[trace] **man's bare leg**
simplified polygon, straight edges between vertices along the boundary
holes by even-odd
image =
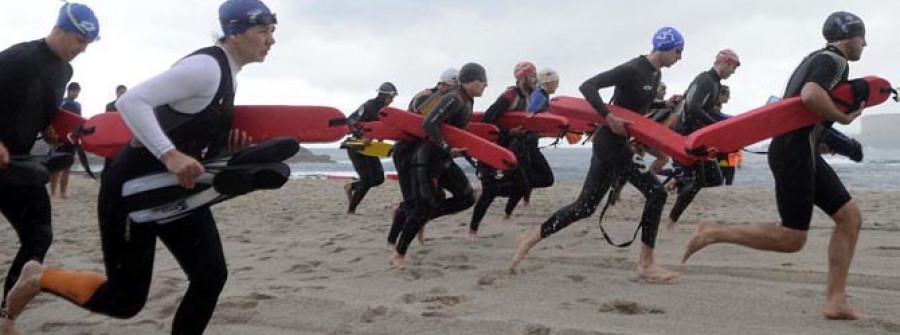
[[[640,278],[656,281],[669,281],[678,278],[680,274],[662,267],[655,263],[654,256],[654,249],[646,244],[641,243],[641,248],[639,260],[637,266],[637,273]]]
[[[509,270],[510,273],[515,273],[519,264],[533,247],[542,240],[540,227],[536,227],[524,235],[517,237],[517,250]]]
[[[417,239],[420,244],[420,245],[425,245],[424,226],[419,230],[419,231],[417,234]]]
[[[55,197],[57,193],[56,192],[59,179],[59,172],[54,172],[50,174],[49,182],[50,188],[50,198],[54,198]]]
[[[61,199],[67,199],[67,188],[69,177],[69,172],[70,172],[68,168],[65,169],[60,171],[59,174],[59,194]]]
[[[855,251],[861,224],[861,215],[855,202],[851,200],[835,213],[832,217],[836,224],[830,241],[828,253],[829,268],[826,292],[826,302],[822,313],[825,318],[839,320],[856,320],[866,318],[863,314],[851,306],[846,296],[846,283],[850,267]]]
[[[686,262],[690,256],[710,244],[723,243],[735,244],[759,250],[787,253],[796,252],[802,249],[806,241],[807,232],[788,228],[775,224],[753,224],[730,226],[717,225],[702,221],[697,224],[694,232],[689,239],[684,252],[682,262]]]
[[[352,200],[352,183],[348,183],[344,185],[344,191],[345,191],[348,202],[348,208],[347,213],[350,214],[355,214],[355,212],[349,209],[349,204]]]

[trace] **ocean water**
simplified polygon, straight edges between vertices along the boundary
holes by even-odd
[[[900,191],[900,183],[896,182],[900,174],[900,150],[888,150],[872,148],[864,148],[865,158],[860,164],[841,156],[825,156],[826,161],[833,167],[849,190],[882,191]],[[546,148],[542,151],[553,169],[556,179],[560,181],[583,181],[590,166],[591,150],[589,146],[571,148]],[[292,164],[292,174],[299,178],[313,176],[331,175],[356,176],[345,150],[328,148],[310,148],[314,153],[330,155],[334,163],[300,163]],[[774,187],[774,180],[768,166],[766,155],[744,152],[744,165],[737,171],[734,182],[734,186]],[[474,179],[474,171],[465,160],[458,159],[457,163]],[[386,172],[395,172],[391,159],[382,160]],[[765,150],[765,147],[757,147],[750,150]]]

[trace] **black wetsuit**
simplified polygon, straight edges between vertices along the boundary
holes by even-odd
[[[775,179],[777,203],[783,226],[798,230],[808,230],[814,205],[820,208],[829,215],[833,215],[852,198],[833,169],[827,164],[818,151],[818,145],[823,131],[830,126],[832,122],[821,122],[815,125],[806,127],[775,137],[771,142],[768,153],[768,162]],[[848,80],[849,68],[847,59],[838,49],[828,46],[807,56],[793,73],[784,94],[784,98],[799,96],[805,83],[814,83],[828,92],[839,83]]]
[[[688,135],[699,129],[718,121],[715,109],[719,104],[719,97],[721,86],[721,78],[713,68],[696,76],[686,92],[684,110],[673,127],[678,132],[683,135]],[[675,161],[674,166],[682,168],[684,178],[678,179],[677,184],[678,191],[676,200],[670,212],[669,217],[672,221],[677,221],[698,193],[702,187],[706,186],[701,173],[721,173],[717,164],[707,164],[702,167],[707,170],[701,171],[701,167],[698,163],[691,166],[682,166]]]
[[[413,209],[414,203],[412,188],[411,158],[422,141],[418,140],[412,141],[397,141],[394,145],[392,155],[393,162],[397,173],[399,186],[401,190],[402,200],[399,205],[394,214],[391,228],[388,235],[388,242],[395,245],[407,217],[406,213],[410,213]],[[444,94],[440,94],[437,88],[423,90],[413,97],[407,110],[417,114],[423,114],[421,110],[426,102],[432,99],[438,99]]]
[[[640,224],[642,231],[641,242],[650,247],[654,247],[661,214],[666,198],[666,194],[659,180],[651,174],[639,172],[632,160],[633,155],[625,137],[613,133],[609,127],[599,127],[593,138],[591,166],[580,195],[577,200],[554,213],[541,227],[541,238],[546,238],[576,221],[592,215],[614,180],[618,177],[625,178],[642,192],[646,200]],[[661,74],[645,56],[640,56],[611,70],[599,74],[589,79],[580,86],[580,91],[599,114],[606,116],[609,112],[597,90],[615,85],[614,93],[611,103],[636,112],[644,114],[648,112],[660,82]]]
[[[465,130],[472,116],[473,99],[463,88],[459,87],[444,95],[430,114],[426,117],[423,126],[429,139],[418,146],[410,161],[412,177],[411,190],[415,203],[411,212],[406,215],[406,221],[403,225],[396,248],[398,254],[405,255],[411,242],[427,221],[437,216],[457,213],[474,205],[474,194],[467,178],[461,168],[455,164],[449,152],[449,147],[440,129],[441,125],[445,123]],[[450,192],[452,197],[444,200],[444,189]]]
[[[147,148],[137,145],[134,140],[132,145],[125,146],[103,173],[98,203],[98,214],[107,280],[83,306],[89,310],[114,317],[127,318],[136,315],[147,301],[152,276],[157,237],[164,243],[186,274],[189,281],[188,289],[174,317],[172,334],[201,334],[211,317],[227,277],[227,269],[221,242],[215,221],[209,207],[198,209],[188,216],[166,224],[148,223],[133,223],[128,217],[126,202],[122,195],[122,186],[128,180],[148,174],[168,171],[166,167]],[[216,157],[225,146],[233,117],[234,88],[230,66],[224,51],[217,46],[197,50],[193,55],[203,54],[213,56],[220,66],[221,78],[215,97],[204,110],[196,114],[183,114],[166,105],[156,107],[155,112],[164,131],[178,150],[198,160]]]
[[[356,172],[359,176],[359,179],[351,184],[351,199],[348,207],[348,211],[355,212],[356,208],[366,195],[370,188],[380,186],[384,181],[384,171],[379,158],[360,154],[356,147],[348,147],[347,152]],[[386,106],[385,102],[379,98],[375,98],[367,101],[355,112],[348,119],[348,123],[351,127],[359,122],[366,121],[375,121],[379,119],[378,112]],[[362,137],[358,134],[353,134],[357,139]]]
[[[529,179],[524,166],[529,164],[531,151],[529,147],[532,137],[536,143],[537,135],[528,133],[513,135],[499,125],[499,119],[505,112],[513,110],[525,110],[529,101],[529,95],[518,87],[508,87],[485,112],[482,122],[496,124],[501,131],[498,140],[498,144],[511,150],[517,159],[517,167],[500,174],[493,168],[479,164],[478,173],[482,186],[482,191],[474,208],[473,215],[470,222],[470,230],[477,231],[483,218],[495,197],[500,196],[510,197],[505,209],[506,214],[511,214],[517,203],[526,193],[529,188]]]
[[[54,54],[44,40],[37,40],[18,44],[0,52],[0,140],[12,156],[29,155],[39,133],[50,125],[58,109],[67,84],[73,73],[72,67]],[[18,236],[21,246],[10,266],[4,285],[3,298],[1,305],[5,305],[6,295],[18,278],[22,266],[29,260],[43,261],[52,241],[51,214],[51,205],[45,186],[36,182],[32,185],[10,185],[0,181],[0,211],[12,225]]]

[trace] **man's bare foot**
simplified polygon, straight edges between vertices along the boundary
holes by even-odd
[[[8,317],[13,320],[18,317],[30,301],[34,299],[40,292],[40,281],[43,270],[43,266],[38,262],[33,260],[26,263],[23,267],[20,275],[17,281],[11,290],[10,290],[6,299]]]
[[[68,197],[68,196],[64,194],[60,194],[60,199],[67,199]]]
[[[675,221],[670,218],[668,219],[665,227],[667,231],[673,231],[678,222]]]
[[[836,303],[826,303],[825,307],[822,311],[823,316],[827,319],[832,320],[858,320],[865,319],[867,316],[851,306],[845,299],[844,301]]]
[[[509,271],[512,275],[516,273],[516,269],[521,262],[527,255],[531,248],[538,243],[541,239],[539,227],[537,230],[533,230],[524,235],[519,235],[516,237],[517,249],[516,253],[512,262],[510,266]]]
[[[420,245],[424,246],[425,244],[424,227],[422,227],[418,233],[417,235],[417,239],[420,244]]]
[[[0,321],[0,335],[21,335],[21,333],[16,329],[14,320],[3,318]]]
[[[387,250],[393,253],[394,252],[396,251],[396,245],[393,243],[388,242],[386,248],[387,246]]]
[[[523,202],[523,207],[527,207],[526,208],[530,206],[530,201],[526,200],[524,201]]]
[[[400,268],[405,268],[407,266],[407,262],[405,256],[400,254],[396,251],[392,254],[391,259],[391,264],[393,267]]]
[[[511,217],[511,214],[506,213],[502,216],[502,220],[504,223],[508,223]]]
[[[696,226],[694,231],[686,244],[682,259],[682,263],[685,263],[691,255],[703,248],[711,242],[705,235],[705,232],[709,229],[713,227],[712,224],[708,223],[704,221],[700,221]]]
[[[637,268],[637,273],[639,278],[654,281],[668,282],[677,278],[681,276],[679,273],[666,269],[656,264],[653,264],[649,266],[644,266],[639,264]]]
[[[477,240],[478,237],[477,232],[477,231],[470,229],[469,229],[467,233],[467,237],[469,240],[473,242]]]

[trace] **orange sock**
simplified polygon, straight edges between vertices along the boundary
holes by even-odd
[[[44,269],[40,282],[41,289],[59,295],[80,305],[84,305],[107,279],[104,275],[90,272],[81,272],[71,271],[48,267]]]

